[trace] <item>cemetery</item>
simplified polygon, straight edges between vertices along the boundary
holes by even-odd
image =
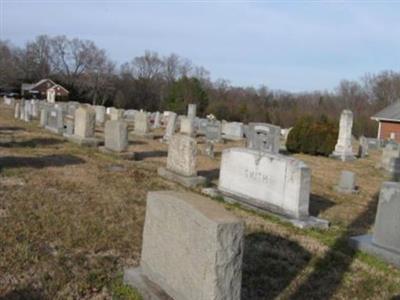
[[[393,140],[381,145],[371,138],[361,137],[358,142],[352,137],[353,113],[346,109],[341,114],[337,139],[330,156],[287,152],[286,142],[291,130],[260,122],[230,122],[210,116],[199,118],[195,104],[188,105],[185,116],[171,111],[161,112],[129,111],[74,102],[2,100],[0,106],[0,280],[0,293],[13,297],[59,298],[94,299],[256,299],[296,299],[359,298],[388,299],[400,294],[400,265],[399,218],[400,188],[398,182],[400,155],[398,146]],[[7,292],[18,286],[24,287],[14,295]]]

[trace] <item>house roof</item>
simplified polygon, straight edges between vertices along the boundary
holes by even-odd
[[[39,86],[47,81],[50,81],[51,82],[53,86],[57,84],[50,79],[43,79],[39,81],[40,82],[35,83],[31,89],[33,89]]]
[[[384,121],[391,121],[400,122],[400,101],[399,101],[390,105],[377,113],[371,117],[371,119],[379,121],[381,120]]]
[[[67,93],[69,93],[69,91],[65,88],[59,84],[56,84],[54,85],[50,88],[48,90],[57,88],[58,87],[62,89]]]

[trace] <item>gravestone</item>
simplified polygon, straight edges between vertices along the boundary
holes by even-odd
[[[163,137],[163,141],[168,143],[172,136],[174,135],[176,127],[177,115],[177,114],[173,112],[169,112],[168,116],[168,120],[167,125],[164,136]]]
[[[103,106],[97,105],[96,107],[95,105],[96,119],[96,123],[100,125],[103,125],[105,121],[106,117],[106,108]]]
[[[196,118],[196,130],[198,134],[202,135],[206,135],[206,129],[209,122],[209,120],[205,118]]]
[[[214,149],[214,142],[210,141],[206,141],[205,150],[205,154],[209,157],[213,159],[215,158]]]
[[[134,133],[135,135],[147,138],[154,138],[154,136],[150,131],[150,124],[149,117],[147,113],[143,111],[142,111],[135,113],[134,124]]]
[[[32,118],[38,118],[39,116],[39,101],[37,100],[31,100],[31,108],[32,108],[31,110]]]
[[[48,123],[48,114],[49,112],[47,107],[42,107],[42,109],[40,111],[40,126],[42,127],[46,127]]]
[[[332,159],[333,158],[339,159],[343,161],[350,161],[355,159],[354,154],[352,148],[352,135],[353,117],[353,113],[349,110],[343,110],[341,114],[339,127],[339,131],[338,140],[334,151],[331,155]]]
[[[244,226],[243,222],[220,205],[214,201],[193,193],[169,191],[148,192],[140,267],[133,269],[127,269],[124,273],[124,282],[138,289],[144,299],[207,300],[214,299],[239,300],[241,293],[242,261],[243,252]]]
[[[23,120],[26,122],[30,122],[32,119],[32,108],[31,103],[30,101],[26,101],[24,107],[24,113]]]
[[[194,123],[194,119],[184,117],[184,118],[181,119],[180,128],[180,133],[188,135],[194,137],[195,135]]]
[[[65,136],[70,136],[74,134],[74,118],[72,116],[66,115],[64,119],[65,119]]]
[[[353,172],[349,171],[342,171],[340,176],[339,183],[335,188],[335,190],[341,193],[353,193],[357,192],[355,182],[355,175]]]
[[[382,151],[381,164],[378,166],[391,174],[398,173],[400,173],[400,168],[395,169],[397,165],[399,164],[395,162],[400,160],[400,148],[398,144],[393,142],[389,142],[383,149]]]
[[[218,191],[227,201],[240,203],[250,208],[263,212],[272,212],[286,218],[296,226],[303,228],[310,227],[317,227],[324,228],[328,227],[328,222],[314,217],[309,216],[309,206],[311,178],[311,172],[308,166],[303,162],[295,158],[266,152],[262,152],[251,149],[243,148],[232,148],[223,150],[220,169],[220,173],[218,187]]]
[[[109,111],[110,120],[121,120],[123,119],[124,111],[123,109],[117,109],[113,107],[111,107]]]
[[[75,112],[75,119],[74,134],[71,136],[66,136],[69,140],[82,146],[97,147],[100,141],[95,137],[96,113],[94,109],[88,106],[80,106]]]
[[[187,117],[190,119],[194,119],[196,117],[197,105],[195,104],[188,104],[188,108]]]
[[[19,102],[17,102],[15,103],[14,112],[14,118],[17,119],[19,118],[20,114],[20,112],[21,106]]]
[[[204,184],[205,182],[205,178],[197,175],[196,165],[197,145],[196,140],[192,137],[181,134],[176,134],[171,137],[169,142],[167,162],[167,168],[162,167],[158,169],[158,173],[160,176],[169,180],[175,181],[187,187],[192,187]]]
[[[235,141],[243,139],[244,133],[243,123],[239,122],[222,122],[222,135],[223,139],[231,140]]]
[[[125,159],[134,159],[136,155],[132,152],[128,152],[128,126],[127,122],[123,121],[107,121],[105,124],[105,128],[104,132],[105,136],[105,142],[104,147],[100,147],[99,150],[104,153],[112,153],[117,155]]]
[[[249,123],[249,130],[247,140],[247,147],[255,150],[268,152],[276,154],[279,153],[280,145],[280,137],[281,127],[265,123]]]
[[[216,120],[209,120],[207,124],[205,134],[207,142],[208,141],[219,143],[222,139],[222,129],[221,122]]]
[[[48,130],[52,131],[52,132],[60,134],[64,133],[64,113],[62,109],[60,108],[52,108],[48,110],[47,119],[47,125],[44,127]]]
[[[353,237],[350,240],[350,245],[357,249],[378,257],[400,268],[400,217],[400,183],[396,182],[384,182],[381,188],[373,233],[372,235],[365,235]]]
[[[360,158],[364,158],[368,156],[369,145],[368,142],[367,138],[366,138],[363,136],[362,135],[359,139],[358,157]]]
[[[160,128],[161,126],[160,116],[160,112],[157,111],[155,114],[154,118],[153,127],[155,129]]]

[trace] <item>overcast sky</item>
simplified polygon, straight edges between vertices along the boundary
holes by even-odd
[[[400,53],[400,2],[324,2],[288,1],[284,2],[204,1],[70,1],[36,1],[0,0],[1,38],[21,46],[39,34],[62,35],[93,40],[99,47],[104,48],[112,59],[118,63],[122,63],[144,53],[146,49],[156,51],[163,55],[175,53],[190,59],[210,71],[213,80],[220,78],[228,79],[232,84],[257,87],[263,83],[270,88],[297,91],[320,89],[332,90],[342,78],[358,80],[365,72],[373,73],[389,69],[399,71]]]

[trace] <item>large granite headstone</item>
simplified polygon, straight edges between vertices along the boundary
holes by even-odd
[[[174,135],[176,129],[177,115],[177,114],[173,112],[169,112],[168,117],[167,125],[164,136],[163,137],[163,141],[168,142],[169,142],[170,138]]]
[[[222,122],[222,136],[224,139],[237,141],[243,139],[244,134],[244,130],[243,123],[239,122]]]
[[[375,223],[373,233],[372,235],[367,235],[357,236],[350,239],[350,245],[357,249],[379,257],[384,260],[397,266],[400,267],[400,187],[400,183],[396,182],[384,182],[380,190],[378,209],[376,215]]]
[[[56,133],[60,134],[64,133],[65,128],[64,125],[64,113],[62,109],[60,108],[51,108],[48,110],[47,117],[47,124],[45,127],[46,129]]]
[[[189,104],[188,106],[188,110],[187,117],[191,119],[194,119],[196,117],[197,105],[195,104]]]
[[[335,188],[336,190],[337,191],[341,193],[355,193],[356,191],[355,176],[354,172],[348,171],[342,171],[340,176],[339,183]]]
[[[100,125],[103,125],[106,119],[106,108],[103,106],[97,105],[96,107],[95,105],[96,119],[96,123]]]
[[[222,206],[211,200],[193,193],[169,191],[148,192],[140,267],[133,269],[127,269],[124,273],[124,281],[138,289],[144,299],[205,300],[240,300],[241,288],[244,224]]]
[[[194,137],[195,135],[194,120],[193,118],[185,117],[181,119],[180,124],[180,133],[188,135]]]
[[[96,112],[92,107],[86,106],[82,106],[75,110],[75,121],[74,134],[66,137],[71,140],[71,141],[83,146],[97,147],[100,141],[95,137],[96,116]]]
[[[221,122],[216,120],[209,120],[207,123],[205,131],[206,140],[209,141],[219,143],[217,142],[221,142],[222,138],[222,129]]]

